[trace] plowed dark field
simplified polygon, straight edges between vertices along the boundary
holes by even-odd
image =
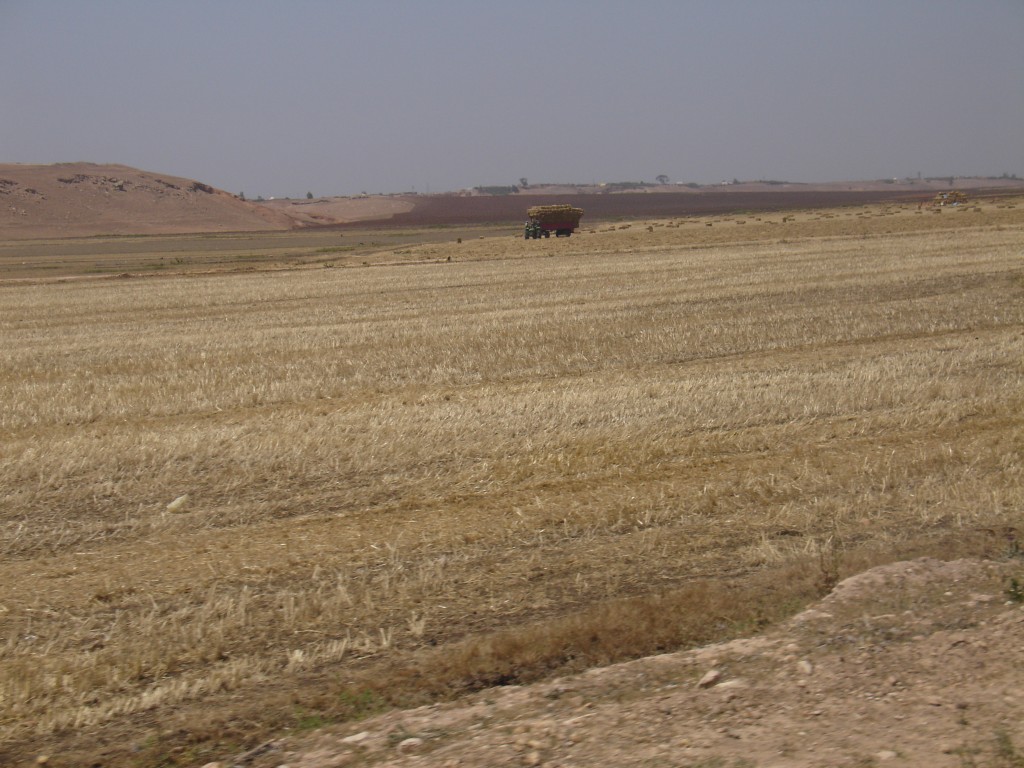
[[[723,214],[746,211],[771,211],[858,205],[896,200],[914,201],[931,199],[933,193],[913,194],[904,189],[897,191],[732,191],[592,194],[557,195],[557,202],[584,208],[588,221],[621,218],[657,218]],[[517,222],[523,219],[525,210],[530,206],[548,204],[556,199],[551,195],[516,194],[505,196],[462,197],[458,196],[427,196],[412,198],[415,202],[414,210],[396,215],[379,223],[384,226],[417,226]],[[362,221],[359,226],[365,226],[370,222]]]

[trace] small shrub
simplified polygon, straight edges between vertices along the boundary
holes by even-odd
[[[296,716],[296,728],[301,731],[314,730],[324,727],[328,721],[322,715],[315,713],[308,714],[299,712]]]
[[[1013,602],[1018,603],[1024,602],[1024,586],[1019,582],[1017,578],[1011,578],[1005,593],[1008,599]]]
[[[345,713],[347,720],[360,720],[378,713],[387,708],[387,703],[380,695],[370,690],[364,689],[362,690],[343,690],[338,697],[338,701]]]
[[[999,730],[995,736],[995,750],[996,756],[999,761],[997,764],[1009,768],[1024,768],[1024,756],[1015,746],[1009,734],[1005,731]]]

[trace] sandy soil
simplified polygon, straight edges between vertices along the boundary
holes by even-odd
[[[492,689],[456,703],[390,713],[354,724],[264,744],[251,752],[208,765],[304,768],[331,768],[348,765],[427,766],[931,766],[1019,766],[1024,764],[1024,607],[1010,579],[1022,580],[1024,564],[922,559],[880,567],[841,582],[823,601],[763,635],[690,651],[647,658],[533,686]]]
[[[382,221],[413,210],[415,206],[415,198],[411,197],[374,195],[370,196],[315,198],[311,200],[278,200],[266,201],[262,204],[269,209],[281,213],[300,225],[307,226],[318,226],[367,221]]]

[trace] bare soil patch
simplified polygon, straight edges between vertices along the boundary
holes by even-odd
[[[1016,766],[1024,762],[1024,666],[1019,663],[1024,633],[1024,604],[1006,598],[1006,585],[1024,570],[1022,562],[1000,564],[966,560],[945,562],[927,558],[881,566],[845,580],[825,599],[759,636],[649,658],[529,686],[495,688],[456,703],[396,712],[310,735],[267,741],[243,764],[261,767],[323,768],[347,765],[428,766],[882,766]]]
[[[388,220],[399,214],[407,213],[415,208],[417,199],[413,196],[404,196],[365,195],[354,197],[339,197],[317,198],[310,200],[275,200],[262,203],[264,207],[281,213],[298,224],[305,226],[325,226],[341,224],[349,224],[366,221],[379,222]]]

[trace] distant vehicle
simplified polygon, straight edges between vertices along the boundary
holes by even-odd
[[[556,237],[569,237],[579,226],[580,219],[584,213],[583,209],[564,204],[557,205],[546,205],[530,207],[527,211],[528,219],[525,225],[524,232],[525,239],[537,239],[541,237],[550,237],[552,231]]]
[[[966,194],[960,191],[954,190],[953,191],[941,192],[935,196],[932,202],[933,205],[944,206],[954,206],[966,203],[968,199]]]

